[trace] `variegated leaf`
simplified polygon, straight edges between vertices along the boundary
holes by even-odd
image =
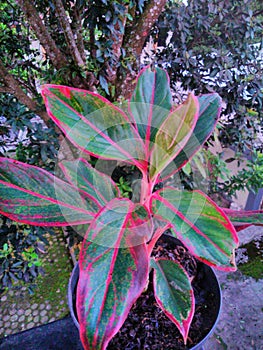
[[[234,224],[236,226],[249,225],[247,226],[252,225],[263,226],[263,210],[251,210],[245,211],[247,210],[241,210],[239,211],[226,208],[223,208],[223,210],[228,217]]]
[[[146,209],[138,206],[126,199],[112,200],[98,215],[91,224],[82,246],[80,257],[80,276],[77,294],[77,309],[80,326],[80,336],[85,349],[106,349],[108,343],[121,327],[127,316],[135,300],[139,297],[147,283],[149,270],[149,256],[145,243],[151,234],[152,229]],[[144,217],[148,223],[148,232],[144,225],[140,226]],[[142,231],[138,240],[135,238],[140,227]]]
[[[112,199],[120,196],[118,188],[109,176],[99,171],[94,168],[83,158],[78,159],[73,161],[62,161],[59,165],[66,177],[69,182],[70,182],[85,194],[91,198],[93,202],[98,203],[99,206],[103,206]]]
[[[77,188],[42,169],[22,163],[12,159],[0,158],[0,213],[1,213],[16,221],[34,225],[47,226],[62,226],[83,224],[91,221],[101,206],[95,205],[92,201],[86,200],[85,196],[81,196]]]
[[[198,119],[191,135],[189,139],[183,148],[175,158],[162,172],[160,180],[163,181],[170,177],[171,175],[175,173],[185,165],[196,153],[201,147],[214,130],[215,126],[220,114],[221,108],[221,99],[217,93],[213,93],[202,95],[197,97],[199,104],[199,110]]]
[[[144,145],[136,129],[127,115],[117,107],[101,96],[89,91],[57,85],[44,85],[42,88],[42,93],[48,114],[58,126],[66,135],[76,147],[87,153],[103,159],[112,159],[126,161],[132,164],[136,165],[140,168],[144,167],[145,155]]]
[[[197,98],[193,95],[191,93],[185,103],[181,105],[175,110],[169,114],[160,127],[156,135],[150,158],[150,177],[153,179],[182,151],[189,138],[196,123],[199,111],[199,106]]]
[[[194,313],[195,306],[194,299],[194,294],[189,277],[183,268],[177,262],[166,259],[157,259],[159,260],[151,259],[151,266],[154,269],[153,282],[155,297],[158,304],[169,319],[176,325],[183,337],[185,345],[187,340],[188,334]]]
[[[151,145],[151,142],[154,142],[155,136],[161,125],[163,123],[170,111],[172,106],[172,98],[169,83],[169,78],[166,71],[157,67],[153,68],[149,67],[142,69],[137,79],[137,83],[130,101],[129,102],[129,107],[136,126],[148,149]]]
[[[156,215],[170,223],[172,230],[178,239],[188,248],[190,252],[200,260],[216,268],[227,271],[236,269],[233,254],[233,250],[238,246],[238,238],[235,230],[231,222],[220,208],[209,198],[204,194],[199,191],[190,192],[177,190],[172,188],[165,188],[154,193],[152,200],[152,209]]]

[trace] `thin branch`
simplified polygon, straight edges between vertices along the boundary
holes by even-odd
[[[5,63],[5,70],[8,71],[9,71],[15,68],[18,68],[18,75],[12,75],[17,82],[20,86],[21,88],[25,88],[24,89],[28,95],[36,94],[37,93],[35,84],[35,80],[32,81],[32,77],[30,75],[27,70],[27,65],[25,68],[24,65],[21,63],[23,62],[18,62],[16,66],[15,64],[9,65]],[[22,66],[23,71],[27,73],[27,75],[25,79],[22,78],[19,71]],[[2,76],[1,73],[0,76]]]
[[[23,87],[27,94],[33,95],[31,94],[36,94],[36,90],[35,86],[30,86],[32,85],[28,83],[30,83],[29,78],[27,78],[28,82],[27,82],[20,77],[18,76],[14,76],[14,77],[19,85],[22,89]]]
[[[42,69],[29,60],[20,60],[16,62],[14,62],[16,63],[12,65],[15,66],[12,68],[17,67],[23,67],[21,68],[25,69],[29,67],[35,70],[40,73],[42,72]]]
[[[258,11],[253,14],[253,17],[258,17],[258,16],[263,14],[263,9],[262,9]]]
[[[20,6],[26,17],[31,27],[47,54],[56,69],[60,69],[67,65],[67,59],[62,53],[57,46],[55,42],[52,38],[35,8],[32,1],[28,0],[17,0],[18,5]]]
[[[43,110],[42,110],[40,105],[26,94],[22,89],[20,86],[19,80],[18,82],[13,75],[11,75],[5,67],[2,61],[0,59],[0,77],[6,86],[6,91],[3,91],[5,87],[1,87],[2,92],[7,92],[12,94],[17,97],[18,100],[26,106],[33,112],[40,116],[43,120],[45,122],[49,121],[50,119],[47,113]]]
[[[84,62],[86,61],[85,46],[84,47],[83,32],[81,18],[79,11],[80,10],[76,7],[77,5],[77,3],[76,3],[73,9],[73,16],[72,29],[74,36],[75,34],[78,49]]]
[[[67,44],[70,49],[71,54],[77,66],[81,67],[85,65],[85,63],[80,53],[75,40],[74,37],[69,20],[68,19],[67,15],[62,2],[61,0],[54,0],[54,2],[56,9],[56,14],[63,30],[64,34]]]

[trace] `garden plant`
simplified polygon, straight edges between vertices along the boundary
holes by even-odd
[[[79,150],[80,156],[77,160],[60,162],[59,166],[64,175],[63,179],[44,170],[13,159],[1,158],[0,183],[0,212],[16,221],[37,226],[73,226],[78,230],[79,225],[87,225],[79,260],[80,272],[77,293],[77,312],[80,325],[80,338],[85,349],[106,349],[109,342],[120,329],[134,303],[147,287],[150,271],[153,271],[153,280],[156,302],[170,320],[176,324],[186,344],[195,306],[194,296],[190,278],[180,264],[164,258],[158,259],[150,256],[157,240],[169,228],[171,234],[180,240],[193,256],[204,263],[221,270],[235,271],[234,250],[239,244],[236,230],[224,211],[199,190],[187,191],[166,184],[195,154],[213,131],[220,113],[221,99],[216,93],[194,96],[191,92],[183,105],[173,106],[167,73],[162,69],[148,66],[141,71],[131,98],[128,103],[114,104],[96,93],[60,85],[42,85],[42,93],[48,114],[65,135]],[[136,193],[127,198],[122,197],[118,187],[109,176],[99,171],[88,162],[89,156],[105,160],[115,160],[119,163],[128,164],[141,172],[141,178],[137,180]],[[246,223],[252,219],[249,215],[241,220]],[[258,213],[257,220],[262,222],[262,214]],[[234,213],[229,210],[228,215],[234,218]]]
[[[97,92],[112,101],[130,98],[136,76],[140,69],[145,48],[151,37],[154,43],[148,59],[166,67],[173,87],[180,81],[182,88],[199,94],[215,91],[222,97],[225,106],[222,111],[225,128],[220,129],[220,137],[223,147],[230,146],[242,152],[252,148],[260,151],[262,146],[257,137],[262,125],[262,43],[262,8],[257,0],[249,0],[244,2],[208,0],[173,1],[167,0],[130,0],[126,1],[104,0],[91,1],[85,0],[62,1],[56,0],[8,0],[0,3],[0,115],[5,117],[5,122],[1,124],[1,136],[10,143],[9,132],[16,134],[27,129],[28,140],[21,142],[16,150],[18,160],[52,170],[58,145],[63,137],[55,127],[45,109],[40,95],[39,84],[47,83],[65,85]],[[8,156],[10,149],[6,143],[2,145],[0,139],[0,148],[1,156]],[[233,190],[231,186],[216,186],[220,192]],[[241,188],[249,185],[249,181],[239,181]],[[33,123],[36,116],[42,119],[42,123]],[[164,42],[173,33],[168,45]],[[0,248],[8,241],[2,241]],[[12,148],[17,146],[13,143]]]

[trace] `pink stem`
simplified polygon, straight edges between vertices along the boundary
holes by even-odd
[[[148,255],[150,256],[155,245],[157,241],[166,230],[172,225],[168,224],[167,224],[163,227],[158,227],[154,234],[152,239],[150,241],[147,247]]]
[[[141,189],[140,202],[141,204],[145,204],[147,207],[147,203],[150,196],[150,183],[149,183],[147,171],[142,171],[143,177],[141,183]]]

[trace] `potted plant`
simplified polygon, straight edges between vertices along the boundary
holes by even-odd
[[[215,93],[195,97],[191,92],[183,105],[173,107],[167,72],[159,68],[146,67],[139,75],[132,97],[127,104],[115,105],[96,93],[59,85],[43,85],[42,93],[49,115],[66,136],[84,155],[75,161],[62,161],[59,165],[64,175],[63,180],[45,170],[10,159],[1,158],[0,185],[0,212],[13,220],[33,225],[46,226],[87,226],[79,260],[79,277],[77,293],[77,309],[81,340],[85,349],[106,349],[109,342],[121,327],[134,303],[148,286],[149,274],[153,270],[153,280],[156,302],[170,320],[175,323],[186,343],[195,308],[194,295],[189,276],[181,265],[166,258],[156,258],[151,255],[156,242],[167,229],[183,244],[194,257],[208,265],[224,271],[235,271],[234,252],[238,244],[238,238],[234,227],[222,209],[203,193],[197,190],[191,192],[169,186],[165,183],[183,167],[207,139],[213,130],[220,113],[221,98]],[[99,171],[85,159],[85,154],[126,163],[140,171],[141,177],[135,181],[133,198],[122,198],[119,189],[109,176]]]

